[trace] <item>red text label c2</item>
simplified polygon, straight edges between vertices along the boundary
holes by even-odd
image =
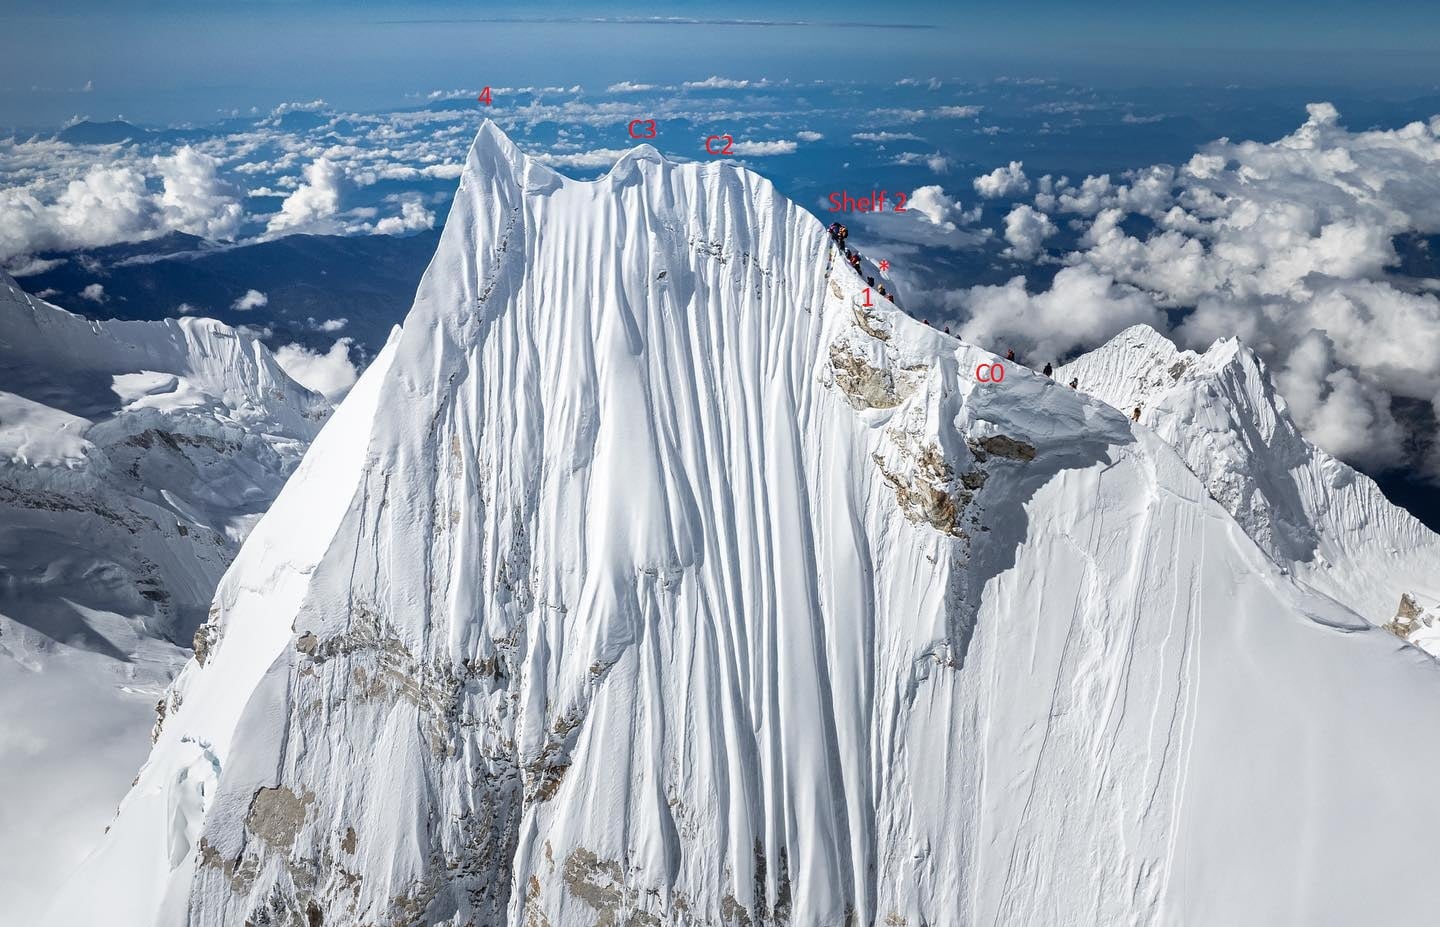
[[[731,155],[734,141],[733,136],[727,135],[713,135],[706,138],[705,145],[705,149],[708,154],[715,155]]]

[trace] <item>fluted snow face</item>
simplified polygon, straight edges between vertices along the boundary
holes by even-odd
[[[995,359],[882,306],[864,309],[860,281],[834,254],[819,223],[755,175],[724,164],[674,166],[642,147],[593,184],[570,181],[524,157],[488,123],[471,153],[444,235],[402,333],[359,383],[223,582],[205,663],[188,668],[154,753],[103,847],[54,918],[84,918],[90,896],[120,893],[133,924],[464,924],[1223,923],[1419,912],[1430,900],[1405,879],[1380,887],[1344,859],[1434,854],[1440,829],[1419,825],[1403,796],[1362,786],[1377,768],[1414,776],[1440,762],[1440,747],[1410,735],[1440,708],[1436,667],[1280,572],[1163,441],[1106,405],[1019,369],[995,387],[975,383],[974,365]],[[1344,696],[1348,686],[1376,693],[1382,724]]]

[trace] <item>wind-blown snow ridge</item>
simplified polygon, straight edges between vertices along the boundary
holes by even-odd
[[[1392,620],[1403,595],[1417,596],[1431,604],[1440,603],[1440,538],[1407,512],[1388,502],[1372,480],[1303,439],[1261,358],[1235,338],[1219,340],[1203,354],[1181,350],[1149,326],[1136,325],[1056,373],[1060,381],[1079,380],[1081,389],[1124,411],[1142,407],[1142,421],[1176,449],[1209,490],[1261,547],[1307,582],[1380,626]]]
[[[1363,860],[1433,856],[1440,828],[1380,779],[1412,781],[1440,763],[1440,746],[1418,736],[1440,708],[1440,668],[1280,570],[1160,437],[1101,402],[1019,369],[998,386],[975,383],[973,369],[994,356],[935,332],[884,304],[871,309],[819,223],[756,175],[728,164],[673,164],[640,148],[597,182],[575,183],[524,156],[489,122],[472,147],[441,242],[401,333],[361,381],[225,577],[200,662],[187,668],[152,755],[102,847],[52,913],[52,923],[88,922],[99,906],[133,924],[726,925],[1407,922],[1432,904],[1417,880],[1376,884]]]

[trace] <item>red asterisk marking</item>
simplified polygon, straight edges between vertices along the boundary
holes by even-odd
[[[888,260],[883,259],[878,263],[879,270],[883,273],[887,273],[889,269],[890,265]]]

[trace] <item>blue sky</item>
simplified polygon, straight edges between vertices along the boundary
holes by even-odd
[[[1352,2],[1267,2],[1157,3],[1132,0],[1082,4],[1073,0],[1017,0],[1005,3],[673,3],[656,6],[546,4],[515,6],[406,3],[271,2],[106,4],[89,0],[11,0],[0,40],[0,126],[53,123],[78,111],[146,120],[200,120],[224,110],[314,95],[351,108],[389,106],[410,91],[450,84],[562,84],[672,79],[698,72],[803,79],[842,75],[870,79],[920,72],[973,80],[1011,73],[1115,85],[1187,84],[1329,85],[1418,90],[1440,84],[1440,3],[1398,2],[1361,14]],[[652,25],[563,21],[604,16],[718,18],[865,25]]]

